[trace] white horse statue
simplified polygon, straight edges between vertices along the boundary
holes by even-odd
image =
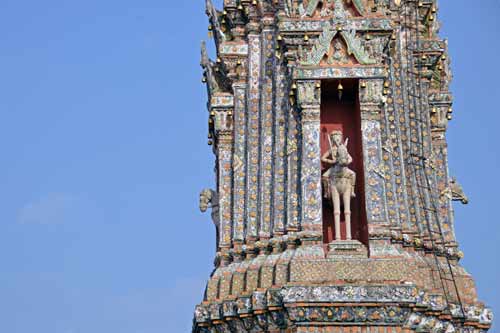
[[[343,202],[346,227],[346,240],[352,240],[351,223],[351,200],[355,195],[356,173],[347,166],[353,162],[352,158],[347,149],[348,139],[343,142],[343,135],[342,131],[336,130],[328,135],[330,146],[330,150],[323,155],[321,161],[331,166],[323,175],[323,182],[325,185],[325,197],[332,199],[334,218],[336,241],[341,240],[340,224],[341,206],[341,197]]]

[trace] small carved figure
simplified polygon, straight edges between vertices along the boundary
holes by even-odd
[[[204,213],[205,212],[210,208],[212,209],[212,219],[217,228],[219,223],[218,224],[219,219],[218,215],[219,211],[218,197],[216,192],[210,189],[205,189],[200,193],[199,200],[199,207],[200,211]]]
[[[352,240],[351,229],[351,200],[355,195],[356,173],[347,167],[353,162],[352,158],[347,149],[348,142],[348,138],[343,142],[343,135],[342,131],[336,130],[328,135],[330,146],[330,150],[323,155],[321,161],[331,166],[323,175],[323,182],[325,185],[325,197],[332,199],[334,217],[336,240],[341,240],[340,227],[341,203],[341,196],[344,209],[344,213],[346,225],[346,240]]]
[[[462,187],[458,182],[454,176],[450,181],[450,188],[453,202],[454,201],[459,201],[463,204],[467,204],[469,203],[469,199],[468,198],[465,194]]]
[[[444,202],[451,200],[454,201],[459,201],[463,204],[467,204],[469,203],[469,199],[468,198],[465,194],[462,187],[458,182],[455,177],[452,177],[450,181],[449,182],[449,186],[442,190],[440,194],[440,200]]]
[[[385,51],[388,40],[388,37],[384,36],[380,36],[382,37],[373,37],[369,40],[365,41],[365,48],[368,54],[370,59],[373,59],[380,63],[384,60],[385,56],[386,56]]]
[[[305,82],[298,84],[298,96],[301,103],[305,105],[309,105],[317,103],[318,99],[318,92],[314,82],[310,81],[311,82]]]
[[[333,53],[331,57],[329,57],[327,63],[330,65],[334,65],[335,63],[342,64],[348,64],[349,60],[349,58],[345,49],[344,48],[340,39],[336,39],[333,43]]]
[[[344,20],[348,17],[348,13],[346,9],[342,0],[334,0],[334,15],[335,19],[340,20]]]

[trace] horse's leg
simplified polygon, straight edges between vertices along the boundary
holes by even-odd
[[[352,176],[351,187],[351,197],[356,197],[355,189],[356,179],[356,174],[353,170],[352,172]]]
[[[347,241],[352,239],[351,228],[351,211],[350,207],[351,195],[351,189],[350,184],[346,184],[343,194],[344,212],[346,224],[346,237]]]
[[[332,194],[331,192],[332,198],[334,215],[335,231],[335,236],[336,240],[341,240],[340,219],[340,198],[339,193],[335,184],[332,184],[331,188]]]

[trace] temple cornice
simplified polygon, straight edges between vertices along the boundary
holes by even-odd
[[[281,18],[278,24],[279,29],[281,33],[286,34],[302,33],[306,32],[311,33],[318,33],[322,31],[325,24],[329,24],[334,27],[340,26],[345,30],[369,31],[386,32],[392,32],[394,28],[391,20],[386,18],[355,18],[344,20],[339,20],[331,19],[327,21],[320,19],[314,19],[304,20],[289,18]]]

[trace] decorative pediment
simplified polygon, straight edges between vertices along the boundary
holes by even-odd
[[[322,32],[312,48],[310,52],[300,51],[300,64],[306,66],[313,66],[339,64],[350,64],[349,58],[353,57],[356,62],[362,65],[372,65],[378,63],[377,58],[374,58],[370,55],[375,55],[375,52],[369,53],[366,48],[366,42],[356,35],[356,30],[342,31],[334,30],[330,24],[326,24]],[[378,48],[371,47],[374,51],[378,51]]]
[[[300,63],[303,65],[319,65],[324,56],[328,53],[332,41],[338,32],[331,27],[332,26],[327,24],[324,27],[322,32],[317,40],[313,46],[311,51],[306,53],[302,50],[300,55],[301,59]]]
[[[332,41],[329,52],[323,58],[320,62],[319,65],[323,67],[327,66],[338,65],[343,66],[348,65],[352,65],[357,63],[356,59],[348,53],[348,48],[345,42],[342,37],[338,34]]]
[[[357,59],[359,63],[365,65],[374,64],[377,62],[375,59],[371,58],[369,54],[366,50],[364,45],[361,39],[356,36],[356,31],[352,30],[348,31],[342,31],[341,34],[347,44],[347,54],[352,55]]]
[[[299,7],[299,14],[303,17],[321,17],[325,18],[329,17],[333,17],[337,19],[345,19],[354,16],[363,16],[365,13],[365,6],[362,0],[352,0],[348,1],[342,0],[309,0],[301,3]]]

